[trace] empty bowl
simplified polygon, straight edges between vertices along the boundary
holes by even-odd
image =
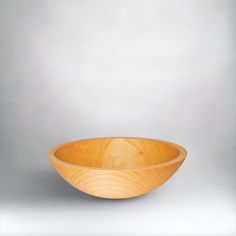
[[[113,199],[132,198],[154,190],[170,178],[177,170],[183,162],[187,154],[186,150],[182,147],[173,143],[163,141],[144,138],[114,137],[110,138],[99,138],[82,140],[71,142],[57,146],[49,151],[48,158],[58,173],[70,184],[76,188],[86,193],[97,197]]]

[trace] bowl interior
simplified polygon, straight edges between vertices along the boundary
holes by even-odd
[[[101,168],[135,168],[163,163],[177,158],[180,152],[178,146],[167,142],[148,139],[134,138],[100,138],[96,139],[81,140],[63,145],[55,151],[56,158],[62,161],[72,164],[81,166]]]

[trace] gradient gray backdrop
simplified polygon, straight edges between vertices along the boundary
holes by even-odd
[[[1,176],[0,181],[0,228],[2,235],[127,235],[236,235],[236,175],[235,171],[236,127],[236,59],[235,55],[236,43],[236,0],[199,0],[123,1],[103,0],[99,1],[45,0],[41,1],[19,0],[1,0],[1,30],[0,125]],[[61,143],[78,139],[104,136],[137,136],[155,138],[171,141],[183,145],[189,152],[188,158],[173,178],[157,190],[145,196],[129,200],[104,200],[91,197],[79,192],[63,181],[56,173],[47,160],[47,152],[49,148]]]

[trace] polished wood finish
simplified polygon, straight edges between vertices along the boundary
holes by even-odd
[[[116,138],[101,138],[81,140],[60,145],[50,150],[48,156],[50,161],[60,175],[69,183],[76,188],[84,192],[98,197],[114,199],[129,198],[144,194],[153,190],[161,185],[173,175],[183,162],[187,154],[186,150],[178,145],[171,143],[157,140],[142,138],[114,137]]]

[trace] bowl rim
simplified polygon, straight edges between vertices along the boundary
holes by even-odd
[[[48,160],[52,162],[55,161],[60,164],[66,165],[74,168],[78,168],[90,170],[98,170],[102,171],[104,170],[117,171],[134,170],[149,169],[166,167],[177,163],[185,160],[188,153],[186,149],[179,145],[175,143],[163,140],[151,138],[141,137],[120,136],[114,136],[110,137],[103,137],[91,138],[81,139],[73,141],[70,141],[56,146],[48,150]],[[55,156],[56,151],[65,146],[82,141],[87,141],[101,139],[118,139],[116,138],[133,139],[147,140],[160,142],[168,144],[178,149],[179,153],[177,157],[169,161],[167,161],[163,163],[151,165],[146,165],[138,167],[124,168],[119,168],[115,167],[111,168],[106,168],[92,167],[74,164],[67,162],[61,160],[57,158],[56,154]]]

